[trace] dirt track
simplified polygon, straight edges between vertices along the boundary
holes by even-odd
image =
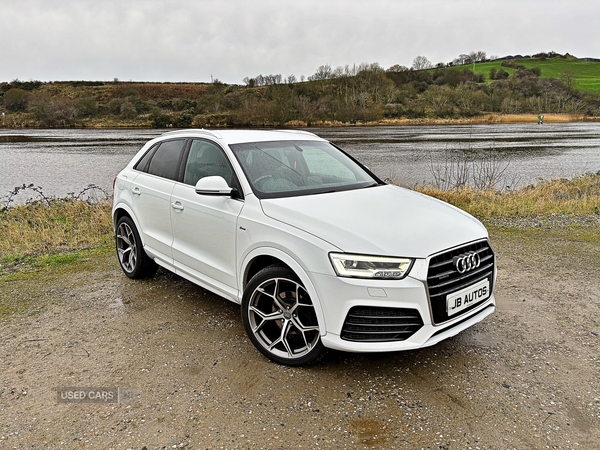
[[[532,239],[496,232],[492,239],[499,261],[498,312],[455,338],[428,349],[394,354],[360,355],[331,352],[317,365],[307,368],[288,368],[269,362],[254,349],[244,334],[238,307],[161,270],[154,280],[131,282],[121,273],[113,255],[96,257],[78,266],[17,277],[0,283],[1,297],[22,298],[33,303],[27,314],[14,315],[0,327],[0,448],[121,448],[125,449],[190,448],[343,448],[516,449],[563,448],[597,449],[600,443],[600,266],[598,244],[566,242],[549,237]],[[133,403],[96,404],[57,403],[56,387],[132,387],[140,393]]]

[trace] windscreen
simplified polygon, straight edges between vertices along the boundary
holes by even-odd
[[[229,145],[243,169],[256,195],[260,198],[272,198],[314,194],[377,186],[381,182],[373,176],[363,167],[330,143],[321,141],[272,141],[237,144]]]

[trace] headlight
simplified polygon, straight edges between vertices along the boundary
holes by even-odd
[[[335,271],[338,276],[347,277],[377,279],[402,279],[407,275],[414,261],[413,259],[405,258],[384,257],[364,255],[358,255],[338,253],[330,253],[330,258]]]

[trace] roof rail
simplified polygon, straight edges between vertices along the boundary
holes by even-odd
[[[310,135],[313,136],[318,137],[320,137],[315,134],[314,133],[303,130],[294,130],[287,129],[283,129],[279,130],[275,130],[279,132],[289,133],[293,133]]]
[[[161,134],[164,135],[168,135],[177,134],[188,133],[192,132],[193,133],[197,133],[206,134],[214,137],[218,139],[222,139],[222,138],[218,133],[211,131],[203,129],[179,129],[181,130],[176,130],[163,133]]]

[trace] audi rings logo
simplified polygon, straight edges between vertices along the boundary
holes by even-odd
[[[460,274],[462,274],[475,269],[480,266],[481,260],[479,254],[475,252],[467,252],[469,253],[462,254],[453,258],[453,262],[456,269]]]

